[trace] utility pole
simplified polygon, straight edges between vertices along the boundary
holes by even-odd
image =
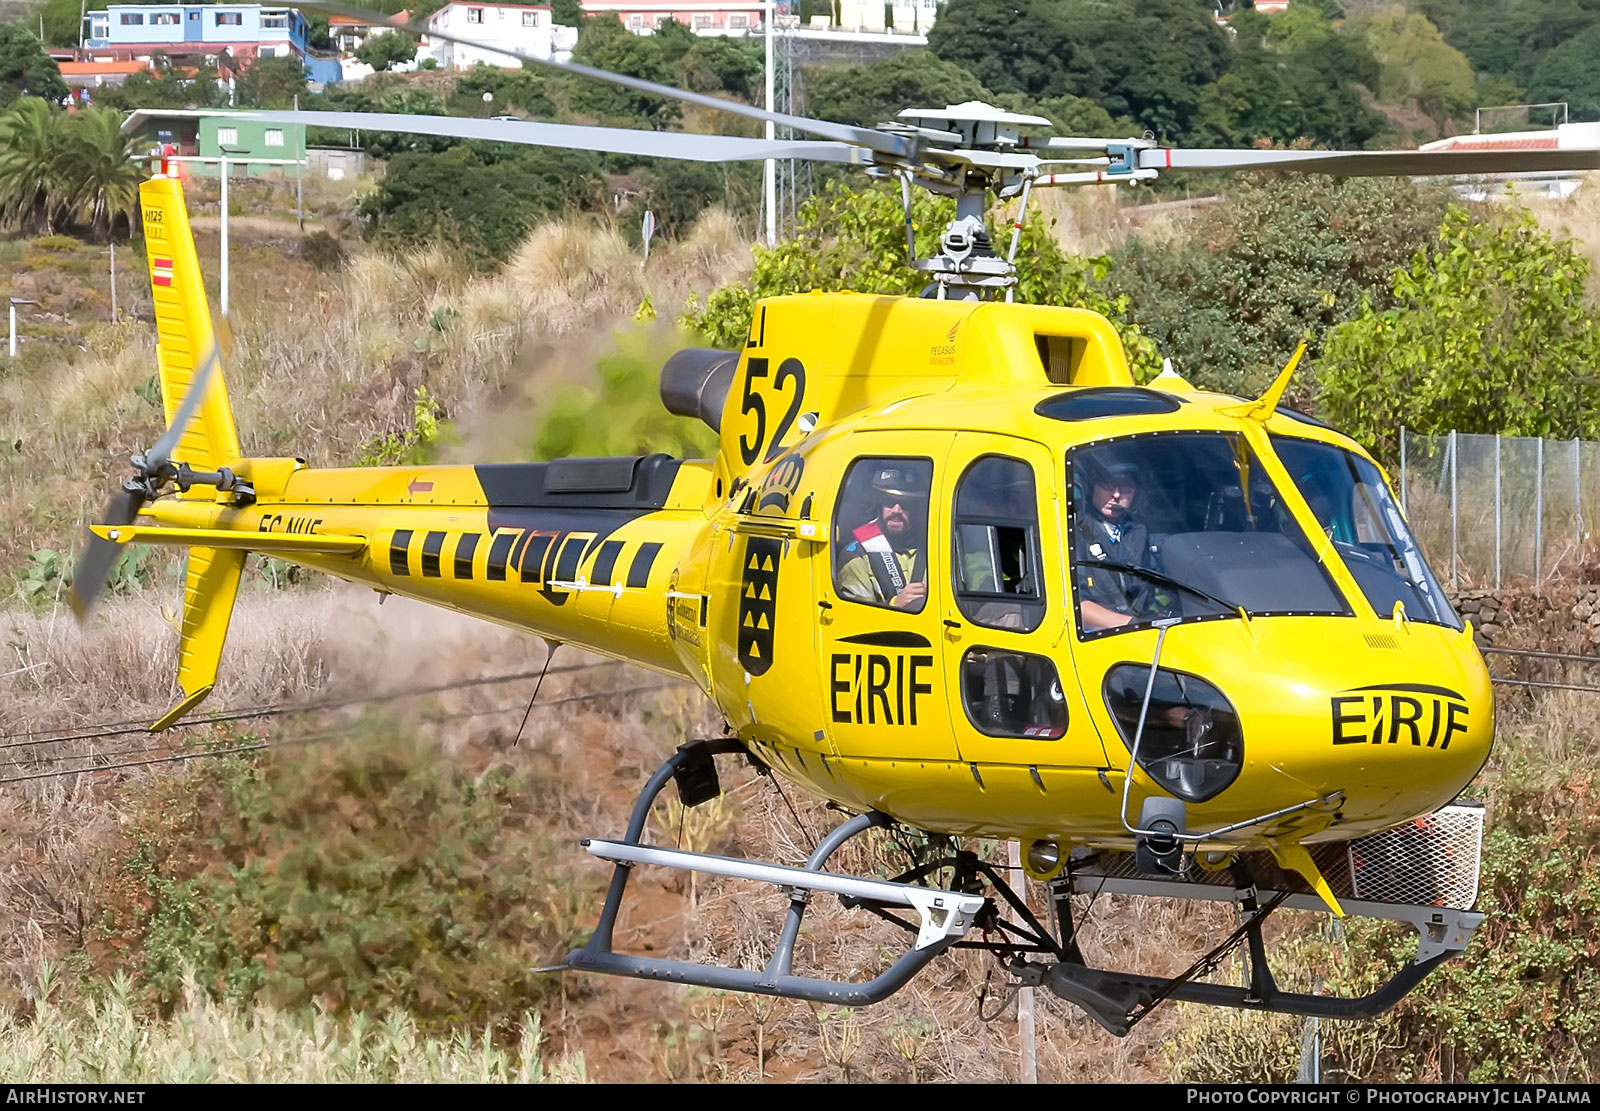
[[[221,181],[220,254],[220,312],[223,317],[228,316],[229,304],[229,164],[228,156],[246,153],[242,148],[233,148],[219,144]]]
[[[765,123],[765,137],[770,142],[775,139],[775,126],[769,115],[774,111],[775,95],[774,51],[774,29],[776,5],[772,0],[768,0],[762,5],[765,27],[765,107],[769,117]],[[776,191],[776,161],[770,158],[764,162],[764,198],[767,246],[772,247],[776,245],[777,233]]]
[[[1022,986],[1017,993],[1018,1016],[1019,1082],[1025,1084],[1038,1084],[1034,988]],[[1009,861],[1012,877],[1022,875],[1020,889],[1025,903],[1027,895],[1027,876],[1022,872],[1021,843],[1013,840],[1009,844]]]
[[[18,347],[17,320],[17,306],[22,305],[31,305],[37,303],[32,300],[11,297],[9,301],[9,322],[8,345],[9,356],[13,361],[17,357]]]
[[[308,164],[308,152],[306,148],[305,128],[301,126],[300,131],[301,159],[296,183],[297,203],[297,220],[298,230],[303,234],[304,226],[303,186]],[[297,92],[293,98],[294,111],[299,112]]]

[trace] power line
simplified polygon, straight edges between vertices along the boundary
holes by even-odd
[[[228,755],[339,738],[349,733],[343,727],[306,734],[285,740],[133,760],[118,763],[51,770],[1,778],[0,785],[34,780],[100,772],[215,756]],[[663,690],[679,686],[677,681],[657,683],[570,696],[545,702],[542,706],[551,707]],[[447,722],[518,711],[524,705],[519,701],[510,705],[483,710],[461,711],[422,719],[427,724],[442,724]],[[158,751],[161,745],[127,749],[103,755],[138,755]],[[60,757],[43,759],[70,759],[74,757]]]
[[[535,677],[539,672],[529,671],[461,680],[375,695],[341,697],[289,706],[275,704],[213,714],[180,722],[173,728],[181,728],[328,709],[375,702],[390,701],[476,686],[491,685]],[[71,741],[90,740],[148,732],[148,723],[143,721],[106,723],[90,726],[89,731],[42,737],[37,734],[55,731],[47,729],[32,730],[0,736],[0,750]],[[552,674],[569,673],[598,667],[619,666],[620,661],[601,661],[596,663],[568,665],[550,670]]]

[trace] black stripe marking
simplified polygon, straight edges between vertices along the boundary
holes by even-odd
[[[562,547],[556,565],[554,576],[556,581],[569,582],[574,580],[588,539],[575,536],[569,538]]]
[[[623,546],[621,541],[609,540],[601,544],[592,568],[592,582],[601,586],[612,586],[612,577],[617,558]]]
[[[486,578],[490,581],[505,581],[507,560],[512,545],[518,538],[518,534],[513,532],[499,532],[494,537],[489,552]]]
[[[520,567],[520,578],[525,583],[536,583],[542,580],[542,569],[546,554],[553,537],[547,534],[531,536],[522,556]]]
[[[425,534],[422,550],[421,568],[423,577],[441,577],[440,568],[440,554],[442,550],[446,534],[441,531],[431,531]]]
[[[455,552],[454,575],[457,580],[470,580],[473,576],[475,551],[479,540],[479,534],[475,533],[461,534],[458,539]]]
[[[393,535],[390,551],[391,573],[397,576],[409,576],[410,572],[408,560],[409,547],[414,534],[412,530],[397,530]]]
[[[859,644],[882,647],[903,648],[926,648],[931,647],[930,641],[921,635],[905,631],[883,631],[861,634],[840,638],[841,643]]]
[[[653,563],[662,547],[662,543],[650,542],[640,546],[630,566],[626,583],[628,588],[642,588],[646,586]]]

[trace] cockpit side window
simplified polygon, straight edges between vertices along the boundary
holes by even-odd
[[[927,543],[933,464],[928,458],[862,457],[852,464],[842,484],[833,524],[834,580],[840,599],[919,613],[926,605],[928,574]]]
[[[1032,631],[1044,620],[1045,603],[1039,566],[1039,524],[1033,470],[1022,460],[993,455],[977,459],[963,474],[956,488],[952,521],[954,594],[961,612],[975,624],[992,628]]]
[[[1340,557],[1378,616],[1391,617],[1399,605],[1408,619],[1460,629],[1462,625],[1410,533],[1376,465],[1335,445],[1285,436],[1273,436],[1274,449]]]

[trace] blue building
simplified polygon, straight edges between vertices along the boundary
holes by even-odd
[[[241,60],[258,56],[307,56],[309,23],[296,8],[268,7],[257,4],[120,4],[85,15],[85,48],[95,56],[110,50],[120,61],[124,55],[161,49],[170,55],[204,52],[217,55],[227,50]]]

